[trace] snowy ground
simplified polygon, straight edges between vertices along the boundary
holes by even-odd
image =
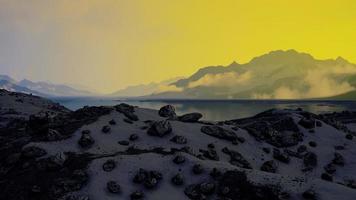
[[[262,148],[267,147],[272,150],[273,146],[264,142],[258,141],[245,130],[241,129],[234,131],[233,126],[223,125],[226,129],[233,131],[239,136],[245,138],[245,142],[235,145],[228,141],[209,136],[199,131],[203,124],[197,123],[185,123],[178,121],[170,121],[173,131],[162,138],[149,136],[143,128],[148,125],[143,121],[150,120],[164,120],[155,110],[136,108],[135,113],[140,120],[131,124],[124,121],[125,115],[113,110],[109,115],[101,116],[97,122],[82,127],[69,139],[63,141],[30,143],[26,146],[37,146],[46,150],[48,156],[55,155],[61,152],[88,152],[99,155],[106,154],[113,154],[124,151],[129,147],[118,144],[118,141],[128,140],[131,134],[138,134],[139,140],[129,143],[140,149],[152,149],[156,147],[162,147],[168,150],[172,148],[180,148],[187,145],[193,149],[194,154],[199,154],[199,149],[208,149],[207,144],[214,144],[219,157],[219,161],[203,160],[188,154],[182,153],[188,160],[181,165],[177,165],[172,162],[174,155],[162,155],[151,153],[136,155],[117,155],[93,160],[89,167],[90,181],[79,193],[87,195],[91,199],[115,199],[119,197],[127,199],[132,191],[139,190],[144,191],[147,199],[188,199],[184,194],[184,186],[174,186],[170,180],[173,175],[179,172],[185,175],[185,183],[195,183],[210,179],[207,172],[214,167],[225,169],[235,169],[248,171],[251,179],[259,183],[266,182],[279,184],[290,194],[292,199],[299,199],[304,191],[309,188],[314,188],[321,199],[356,199],[356,190],[339,184],[344,184],[346,180],[356,180],[356,146],[354,141],[346,139],[344,133],[322,122],[322,127],[315,127],[315,132],[311,133],[302,127],[298,126],[304,135],[304,141],[294,147],[287,148],[296,152],[297,147],[303,144],[311,151],[317,155],[318,162],[316,167],[308,172],[303,172],[303,159],[291,157],[291,161],[287,164],[277,161],[278,169],[276,174],[259,171],[260,166],[266,161],[273,160],[272,153],[265,153]],[[159,184],[156,190],[146,190],[143,186],[132,183],[132,179],[139,168],[160,171],[165,177]],[[337,171],[333,176],[334,182],[330,183],[319,178],[324,171],[323,167],[332,161],[335,152],[340,153],[345,159],[345,166],[337,166]],[[240,152],[252,166],[253,170],[242,169],[230,164],[229,157],[220,150],[225,147]],[[96,141],[90,149],[82,149],[78,144],[82,130],[90,130],[92,138]],[[106,188],[106,182],[111,180],[117,181],[121,186],[122,190],[121,194],[110,194]],[[192,165],[200,162],[206,168],[206,173],[200,176],[192,175],[191,171]],[[114,159],[118,166],[111,172],[102,171],[102,165],[109,159]],[[175,144],[169,140],[175,135],[180,135],[186,137],[188,141],[186,145]],[[101,128],[108,124],[111,128],[110,133],[102,133]],[[291,114],[297,123],[303,117],[291,111]],[[307,144],[311,141],[315,141],[318,145],[314,148]],[[335,146],[344,146],[345,150],[335,150]],[[117,125],[111,125],[107,122],[114,119]]]

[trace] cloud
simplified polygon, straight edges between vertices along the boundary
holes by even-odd
[[[200,86],[205,86],[216,87],[220,86],[229,87],[233,87],[237,85],[240,85],[245,84],[250,80],[252,79],[252,75],[251,71],[249,71],[239,74],[235,72],[230,72],[215,74],[207,74],[201,78],[195,81],[189,83],[188,88],[192,88]]]
[[[171,85],[162,84],[160,85],[159,85],[157,90],[154,92],[152,93],[154,94],[166,92],[179,92],[183,91],[183,88],[175,87],[177,86]]]
[[[299,89],[292,87],[282,86],[278,88],[269,94],[261,93],[262,94],[257,93],[252,95],[252,98],[259,99],[292,99],[313,98],[317,98],[334,96],[345,93],[356,89],[352,86],[346,81],[341,81],[337,80],[336,76],[344,74],[352,74],[356,73],[356,68],[352,66],[335,66],[331,69],[318,67],[317,69],[307,71],[302,81],[301,82],[307,85],[307,89]]]

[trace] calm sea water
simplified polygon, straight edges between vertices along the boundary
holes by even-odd
[[[356,101],[317,101],[283,100],[153,100],[146,101],[140,100],[118,100],[102,98],[85,98],[81,97],[77,98],[69,97],[64,98],[57,98],[51,99],[57,102],[72,110],[75,110],[87,105],[89,106],[114,105],[121,103],[126,103],[145,108],[158,109],[165,105],[170,104],[175,106],[178,114],[182,114],[192,112],[199,112],[203,114],[205,120],[224,120],[240,118],[252,116],[263,111],[274,108],[283,109],[293,109],[300,108],[317,114],[331,112],[337,112],[345,110],[356,111]]]

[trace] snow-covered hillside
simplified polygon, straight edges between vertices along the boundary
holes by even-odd
[[[18,138],[3,144],[0,152],[2,160],[1,164],[0,199],[88,199],[92,200],[111,199],[226,199],[349,199],[356,199],[356,146],[353,138],[356,131],[354,121],[356,113],[348,112],[326,115],[316,115],[299,110],[269,110],[250,118],[219,122],[200,121],[201,113],[192,113],[177,117],[172,106],[165,106],[160,111],[130,106],[125,103],[112,107],[87,107],[76,111],[44,117],[36,115],[24,122],[27,129],[23,134],[30,138],[17,149],[11,145],[18,142]],[[5,156],[4,145],[9,147]],[[16,126],[16,131],[22,127]]]

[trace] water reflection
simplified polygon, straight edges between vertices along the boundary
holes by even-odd
[[[203,114],[205,120],[223,120],[239,118],[252,116],[263,111],[274,108],[283,109],[293,109],[300,108],[314,113],[337,112],[345,110],[356,110],[356,102],[352,101],[279,101],[237,100],[211,100],[213,101],[205,100],[196,100],[192,101],[186,100],[176,100],[154,101],[124,101],[126,100],[119,101],[110,99],[96,98],[56,98],[52,100],[60,103],[70,109],[75,110],[87,105],[91,106],[108,105],[115,105],[123,102],[145,108],[158,109],[164,105],[170,104],[175,106],[178,114],[182,114],[192,112],[199,112]]]

